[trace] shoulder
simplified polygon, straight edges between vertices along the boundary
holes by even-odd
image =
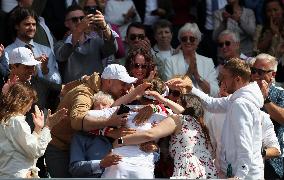
[[[34,42],[35,49],[36,47],[37,49],[45,52],[46,53],[47,52],[51,52],[51,49],[48,47],[44,45]]]
[[[243,13],[250,15],[254,15],[254,13],[252,9],[247,8],[243,7]]]

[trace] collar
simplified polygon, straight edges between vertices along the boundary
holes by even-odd
[[[27,43],[23,41],[18,38],[17,37],[14,43],[19,47],[22,47],[26,45],[27,44],[29,44],[33,46],[34,47],[35,47],[35,43],[34,43],[33,39],[28,43]]]
[[[161,51],[158,47],[157,44],[155,44],[152,49],[153,49],[153,50],[155,53],[156,54],[160,52]],[[170,46],[170,51],[173,56],[174,51],[175,50],[171,47]]]

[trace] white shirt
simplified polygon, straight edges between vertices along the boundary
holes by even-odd
[[[25,116],[21,115],[10,117],[5,126],[3,123],[0,126],[0,178],[25,178],[29,170],[37,170],[37,168],[35,167],[37,159],[43,155],[48,144],[51,140],[51,136],[49,128],[43,128],[40,134],[33,132],[31,135],[31,130],[29,125],[25,120]]]

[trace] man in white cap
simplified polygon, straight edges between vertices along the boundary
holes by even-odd
[[[130,76],[124,66],[116,64],[111,64],[105,68],[101,76],[97,73],[92,74],[88,80],[86,80],[80,85],[72,89],[64,96],[59,105],[58,109],[64,108],[68,109],[68,115],[66,119],[64,119],[52,129],[52,140],[49,145],[46,152],[46,159],[48,170],[51,176],[56,178],[71,177],[69,170],[69,154],[71,138],[76,131],[89,131],[95,129],[103,128],[109,126],[116,126],[121,125],[126,119],[121,115],[113,115],[111,118],[102,120],[102,119],[93,118],[87,115],[87,112],[92,108],[93,102],[93,95],[99,91],[102,91],[111,95],[116,99],[127,93],[132,83],[136,82],[136,78]],[[102,146],[98,147],[98,151],[106,147]]]

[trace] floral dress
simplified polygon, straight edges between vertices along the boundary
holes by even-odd
[[[196,120],[190,116],[183,116],[180,118],[182,125],[182,129],[178,134],[172,135],[170,142],[170,153],[174,160],[174,169],[173,178],[184,178],[195,179],[200,178],[204,179],[211,178],[217,178],[217,171],[214,165],[213,160],[211,153],[211,148],[209,149],[206,145],[206,140],[201,128],[197,120]]]

